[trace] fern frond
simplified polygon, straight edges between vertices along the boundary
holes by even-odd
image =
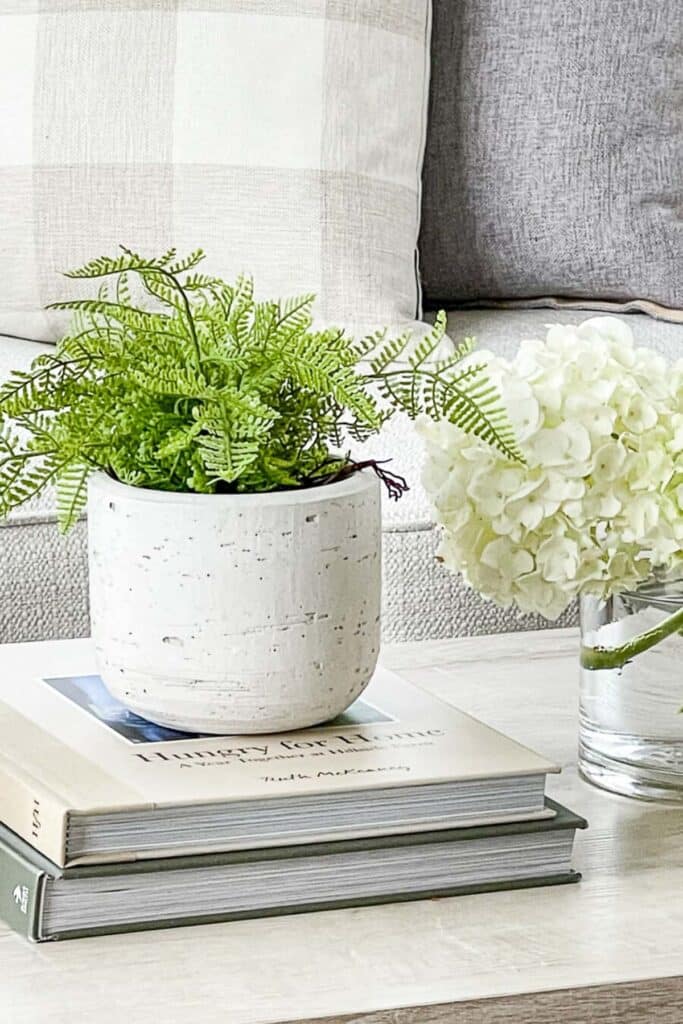
[[[524,462],[524,457],[518,445],[506,411],[497,389],[486,376],[486,365],[475,365],[467,368],[458,375],[449,379],[436,379],[432,383],[425,403],[427,412],[435,419],[446,419],[468,434],[478,438],[495,448],[513,461]]]
[[[177,275],[184,273],[192,269],[205,259],[205,254],[202,248],[197,248],[186,257],[173,263],[166,268],[169,274]],[[175,250],[173,250],[170,259],[175,258]]]
[[[306,331],[312,323],[312,307],[315,300],[315,294],[307,294],[298,297],[285,300],[279,303],[277,317],[274,329],[276,338]]]
[[[214,397],[214,392],[206,386],[206,382],[190,369],[184,370],[179,370],[166,366],[154,360],[147,361],[143,359],[139,364],[130,368],[128,372],[130,377],[142,391],[150,395],[199,399],[209,397]]]
[[[221,280],[205,274],[195,273],[197,274],[188,275],[183,283],[183,287],[188,291],[194,291],[207,290],[214,286],[219,286],[228,287]]]
[[[197,274],[188,276],[185,280],[184,285],[186,292],[195,292],[206,293],[205,299],[208,304],[213,304],[218,312],[222,313],[223,321],[227,323],[235,300],[235,289],[219,279]]]
[[[334,352],[321,351],[319,335],[303,334],[282,347],[281,358],[298,384],[302,387],[331,396],[341,407],[350,409],[358,419],[370,424],[376,421],[376,412],[374,404],[365,389],[362,380],[348,367],[340,364]]]
[[[409,363],[413,370],[417,370],[422,366],[431,358],[443,339],[445,334],[446,324],[446,316],[444,311],[440,311],[437,315],[433,328],[417,345],[409,357]]]
[[[175,247],[171,247],[163,254],[154,261],[158,267],[167,267],[175,258],[177,254],[177,250]],[[129,252],[129,250],[122,246],[123,251]]]
[[[140,277],[144,289],[153,297],[159,300],[166,306],[173,309],[183,317],[186,313],[186,308],[179,287],[168,283],[170,279],[163,274],[156,271],[145,271]]]
[[[356,362],[366,359],[369,354],[376,351],[382,346],[388,333],[386,327],[362,338],[350,343],[350,347],[355,357]]]
[[[122,272],[118,277],[116,283],[116,303],[119,305],[130,306],[132,302],[132,299],[130,291],[128,274],[126,272]]]
[[[68,532],[78,519],[85,508],[87,497],[87,481],[92,468],[86,463],[75,460],[60,467],[56,474],[57,510],[59,528],[62,533]]]
[[[256,440],[248,441],[234,441],[228,433],[210,434],[203,433],[196,438],[198,446],[205,468],[213,482],[223,481],[230,483],[238,479],[253,462],[257,459],[259,451],[259,445]]]
[[[423,410],[422,405],[422,393],[412,371],[407,368],[402,371],[395,371],[390,375],[379,378],[378,387],[381,394],[395,408],[399,409],[408,415],[411,419],[415,419]]]
[[[238,344],[239,350],[243,350],[249,345],[253,327],[253,309],[247,306],[245,306],[235,319],[234,328],[234,334]]]
[[[256,341],[262,345],[266,344],[276,329],[279,315],[279,307],[277,303],[269,302],[264,302],[255,306],[254,313],[254,334]]]
[[[127,326],[136,331],[143,332],[148,329],[161,328],[168,319],[164,314],[151,312],[137,307],[122,305],[112,301],[80,299],[57,302],[47,305],[47,309],[81,311],[95,315],[110,316],[118,322]]]
[[[341,421],[338,427],[353,440],[359,443],[364,443],[379,432],[386,422],[393,417],[393,410],[385,410],[377,412],[377,419],[375,423],[371,424],[355,420],[348,422]],[[339,440],[336,444],[337,448],[341,447],[341,443]]]
[[[21,447],[15,443],[10,447],[5,444],[6,438],[0,441],[0,514],[5,515],[36,497],[53,481],[68,459],[57,451],[31,451]]]
[[[251,308],[253,304],[253,293],[254,285],[252,276],[242,274],[239,277],[235,286],[232,299],[231,309],[237,318],[246,310]]]
[[[384,373],[390,365],[399,359],[405,352],[411,339],[411,333],[407,332],[401,335],[383,343],[375,356],[370,363],[373,374],[380,375]]]
[[[445,373],[460,363],[474,351],[476,343],[474,338],[469,337],[462,340],[456,347],[453,353],[449,356],[437,361],[435,365],[436,372],[441,374]]]
[[[175,456],[191,448],[195,439],[203,428],[200,422],[195,421],[172,430],[158,446],[157,451],[159,458],[164,459]]]
[[[83,352],[80,357],[65,360],[49,353],[41,354],[34,362],[31,371],[15,371],[0,388],[0,415],[15,418],[34,411],[41,411],[47,408],[58,408],[66,390],[74,385],[88,373],[92,364],[92,358],[89,353]]]
[[[83,278],[87,279],[113,275],[128,271],[138,271],[153,268],[160,265],[158,260],[148,260],[130,250],[122,248],[122,254],[116,257],[102,256],[90,261],[78,268],[65,272],[64,276],[71,278]]]

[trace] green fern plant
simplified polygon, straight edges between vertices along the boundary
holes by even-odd
[[[68,530],[84,508],[88,474],[99,468],[128,485],[173,491],[212,492],[257,492],[310,486],[335,480],[371,463],[396,498],[405,488],[405,482],[375,462],[358,462],[343,453],[349,438],[361,442],[377,432],[395,411],[446,418],[516,460],[522,459],[496,389],[487,378],[485,365],[462,361],[473,345],[466,341],[450,359],[434,363],[432,359],[446,328],[445,314],[439,314],[433,329],[400,366],[396,361],[407,353],[410,335],[387,340],[384,332],[356,342],[337,329],[312,329],[313,294],[277,302],[255,302],[252,281],[244,276],[233,285],[195,270],[205,255],[200,249],[179,260],[174,249],[152,260],[124,248],[116,258],[101,257],[65,275],[72,278],[105,279],[96,297],[56,303],[51,308],[72,311],[74,325],[52,354],[39,355],[28,372],[15,372],[0,390],[0,516],[27,501],[51,484],[57,487],[60,528]],[[150,301],[135,304],[130,280],[135,277]]]

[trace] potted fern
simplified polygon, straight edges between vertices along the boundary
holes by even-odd
[[[28,372],[15,372],[0,390],[0,515],[56,484],[60,529],[69,530],[88,501],[92,630],[101,673],[108,688],[132,710],[160,724],[195,732],[258,732],[304,727],[338,715],[362,692],[373,671],[379,647],[380,589],[380,484],[398,498],[406,483],[383,465],[345,455],[348,439],[363,441],[397,411],[448,419],[514,459],[520,458],[507,418],[483,365],[467,359],[471,345],[465,344],[446,360],[432,361],[446,326],[441,314],[430,334],[408,351],[409,335],[387,341],[383,333],[357,342],[335,329],[313,330],[311,294],[293,300],[255,302],[249,278],[232,285],[197,271],[203,252],[179,260],[173,250],[153,260],[124,249],[114,258],[99,258],[66,275],[78,279],[105,279],[96,297],[56,303],[53,308],[71,311],[74,323],[53,354],[39,355]]]

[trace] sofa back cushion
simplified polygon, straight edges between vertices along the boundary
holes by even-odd
[[[426,117],[430,0],[395,0],[380,6],[372,0],[125,0],[3,0],[0,11],[0,332],[54,339],[62,321],[40,312],[46,302],[79,292],[72,281],[66,290],[57,273],[123,245],[154,255],[174,245],[183,253],[201,245],[210,257],[209,271],[230,278],[242,271],[253,272],[260,297],[317,291],[319,317],[356,328],[413,319],[420,303],[416,267],[420,176]]]
[[[431,107],[425,166],[421,258],[425,304],[562,296],[586,300],[646,300],[679,310],[683,307],[682,135],[680,62],[683,45],[683,23],[680,0],[575,0],[553,3],[546,0],[434,0]]]

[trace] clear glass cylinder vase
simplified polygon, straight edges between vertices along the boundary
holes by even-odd
[[[600,787],[629,796],[683,802],[683,607],[683,578],[665,580],[653,578],[631,592],[626,592],[604,601],[585,595],[581,600],[581,675],[579,764],[582,775]]]

